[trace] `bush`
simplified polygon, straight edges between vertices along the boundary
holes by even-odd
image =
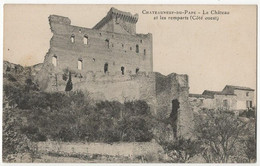
[[[12,82],[16,82],[18,80],[11,74],[7,74],[7,76],[8,80]]]
[[[15,159],[11,156],[18,154],[19,153],[23,153],[27,151],[28,151],[29,147],[28,146],[28,138],[20,131],[20,127],[22,124],[22,120],[19,113],[19,110],[15,109],[4,109],[3,112],[3,150],[2,152],[3,156],[3,161],[7,162],[11,162]]]
[[[231,157],[236,155],[237,151],[240,152],[236,149],[241,146],[240,145],[241,140],[245,138],[249,134],[246,134],[249,130],[246,123],[241,120],[235,116],[229,113],[224,112],[220,110],[206,110],[200,115],[202,116],[197,117],[195,128],[195,133],[198,139],[202,141],[203,144],[201,153],[206,162],[213,163],[211,162],[220,163],[226,163],[231,161]]]
[[[251,118],[255,118],[255,108],[251,108],[251,109],[243,111],[243,112],[239,114],[239,116],[244,117]]]
[[[35,142],[40,141],[46,141],[47,139],[47,137],[41,133],[40,132],[38,127],[29,125],[30,126],[25,126],[21,127],[21,132],[27,136],[27,138],[31,139],[30,140]]]
[[[79,91],[73,91],[60,93],[58,92],[51,93],[41,92],[36,89],[29,90],[24,87],[33,86],[34,84],[31,79],[27,79],[24,85],[16,84],[9,84],[4,86],[4,94],[8,101],[17,107],[21,112],[21,118],[23,118],[25,123],[21,125],[20,132],[25,135],[32,141],[44,141],[48,139],[56,141],[83,141],[106,142],[132,141],[143,142],[149,141],[153,138],[152,129],[152,124],[153,118],[151,115],[149,105],[144,101],[134,101],[122,103],[115,101],[103,101],[96,103],[90,102],[86,93]]]
[[[193,157],[197,155],[201,152],[201,149],[200,144],[202,143],[197,140],[191,139],[186,139],[182,137],[180,137],[173,141],[166,141],[161,140],[159,143],[163,148],[167,155],[171,158],[171,162],[180,163],[184,163],[186,162]]]

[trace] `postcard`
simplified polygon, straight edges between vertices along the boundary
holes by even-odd
[[[131,4],[113,5],[69,4],[65,5],[35,4],[4,4],[3,83],[2,159],[3,163],[256,163],[256,110],[257,30],[257,5],[143,5]]]

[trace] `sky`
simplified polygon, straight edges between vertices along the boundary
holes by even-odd
[[[136,26],[137,33],[153,33],[153,65],[154,71],[159,72],[166,75],[172,73],[185,74],[189,75],[190,93],[202,93],[205,89],[212,90],[221,91],[225,85],[234,85],[251,87],[256,90],[256,6],[251,6],[247,5],[241,6],[226,6],[172,5],[4,5],[4,55],[3,59],[18,64],[28,66],[43,62],[44,58],[50,46],[50,40],[52,36],[49,25],[48,16],[54,14],[69,17],[73,25],[91,28],[105,16],[112,6],[120,10],[139,14],[139,19]],[[180,21],[172,20],[154,20],[155,14],[143,14],[143,10],[150,11],[182,11],[186,10],[199,12],[215,10],[220,11],[228,11],[229,15],[214,15],[219,17],[219,21],[184,20]],[[177,15],[161,15],[166,17]]]

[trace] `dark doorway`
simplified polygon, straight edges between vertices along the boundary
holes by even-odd
[[[125,69],[122,65],[121,70],[122,75],[124,75],[124,71]]]
[[[175,100],[172,100],[172,111],[169,118],[171,126],[172,126],[173,130],[174,137],[177,138],[177,127],[178,113],[178,109],[180,108],[179,104],[180,105],[179,101],[177,99],[173,99]]]
[[[105,63],[104,68],[104,73],[107,73],[108,71],[108,63]]]
[[[109,40],[107,39],[105,40],[106,46],[108,49],[109,47]]]
[[[140,72],[139,71],[139,68],[136,68],[136,73]]]
[[[139,53],[139,45],[136,45],[136,53]]]

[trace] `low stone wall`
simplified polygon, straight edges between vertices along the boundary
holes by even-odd
[[[46,153],[50,152],[65,153],[74,154],[72,153],[87,154],[98,154],[102,155],[121,156],[125,156],[129,157],[140,156],[150,154],[157,154],[162,152],[163,151],[162,147],[158,144],[154,142],[150,142],[138,143],[137,142],[131,143],[115,143],[111,144],[103,143],[74,143],[64,142],[49,141],[45,142],[39,142],[38,144],[38,148],[39,152],[43,152]]]

